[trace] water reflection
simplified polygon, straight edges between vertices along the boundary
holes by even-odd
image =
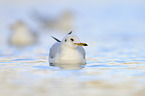
[[[34,66],[31,68],[43,69],[60,69],[57,67],[45,66]]]
[[[62,69],[72,69],[72,70],[76,69],[80,69],[84,68],[84,64],[79,64],[73,63],[75,64],[50,64],[50,66],[54,66],[59,67]]]

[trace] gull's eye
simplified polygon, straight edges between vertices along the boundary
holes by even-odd
[[[75,40],[71,38],[70,40],[73,41]]]

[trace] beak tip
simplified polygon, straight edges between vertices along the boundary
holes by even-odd
[[[86,44],[84,44],[84,46],[89,46]]]
[[[79,46],[88,46],[88,44],[84,43],[73,43],[76,44]]]

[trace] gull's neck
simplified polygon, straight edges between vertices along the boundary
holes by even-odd
[[[68,55],[71,54],[69,55],[74,54],[75,51],[78,51],[74,48],[72,48],[68,46],[66,46],[62,44],[60,47],[60,51],[59,49],[60,55]]]
[[[70,51],[68,50],[72,51],[76,50],[76,48],[72,48],[69,46],[65,46],[63,43],[60,47],[60,51],[68,51],[66,50]]]

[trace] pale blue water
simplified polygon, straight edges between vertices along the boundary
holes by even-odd
[[[48,4],[44,2],[39,2],[35,4],[29,3],[11,3],[3,2],[3,6],[0,8],[0,12],[4,14],[0,18],[1,21],[0,34],[0,96],[41,96],[39,95],[48,96],[66,96],[64,95],[73,96],[145,96],[145,43],[144,45],[145,37],[145,31],[144,27],[145,23],[145,10],[144,1],[117,1],[111,0],[113,1],[90,1],[90,3],[86,2],[76,4],[75,2],[57,4],[57,8],[50,12],[50,9],[46,6],[50,5],[52,10],[56,5],[52,4]],[[61,68],[49,66],[48,57],[49,49],[55,41],[49,37],[52,35],[60,39],[64,37],[66,33],[54,33],[49,30],[44,30],[37,26],[38,22],[36,24],[35,20],[29,18],[30,14],[28,15],[29,11],[31,14],[34,8],[47,15],[49,11],[51,14],[59,14],[59,11],[64,9],[63,4],[65,7],[69,7],[75,10],[76,17],[74,33],[79,37],[82,42],[86,42],[89,46],[85,48],[87,55],[87,64],[76,69],[71,70],[65,70]],[[37,44],[22,49],[18,49],[14,47],[9,46],[7,42],[9,35],[11,31],[8,29],[9,25],[19,18],[23,19],[33,30],[37,30],[39,33],[39,41]],[[15,4],[18,5],[14,7]]]

